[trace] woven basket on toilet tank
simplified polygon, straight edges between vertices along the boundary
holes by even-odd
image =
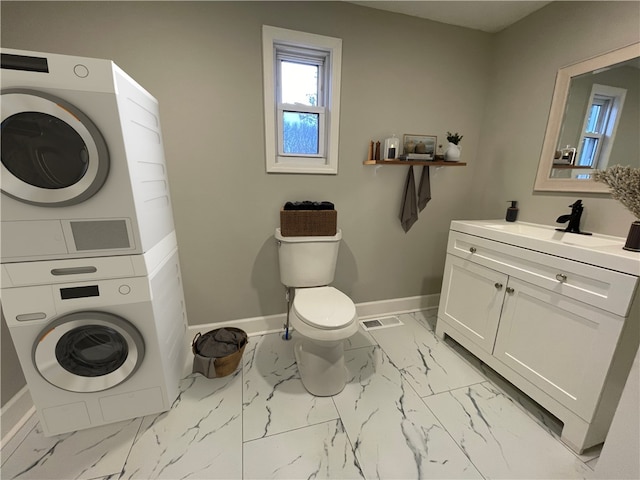
[[[280,214],[280,226],[282,236],[334,236],[337,232],[337,210],[287,210],[281,209]]]

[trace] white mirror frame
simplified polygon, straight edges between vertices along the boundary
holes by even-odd
[[[554,154],[557,148],[562,123],[571,80],[573,77],[635,58],[640,56],[640,43],[636,43],[562,68],[558,71],[547,127],[534,187],[534,191],[606,193],[610,193],[609,187],[605,184],[589,180],[581,180],[561,178],[550,178]]]

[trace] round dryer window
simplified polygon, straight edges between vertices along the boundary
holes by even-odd
[[[42,376],[50,383],[62,389],[75,392],[93,392],[105,390],[123,382],[137,370],[144,356],[144,342],[140,333],[127,321],[115,315],[102,312],[78,312],[61,317],[42,332],[36,340],[34,351],[34,364]]]
[[[98,129],[85,114],[65,101],[43,93],[24,90],[8,90],[2,92],[1,105],[1,139],[2,191],[9,196],[26,203],[42,206],[67,206],[85,201],[97,192],[105,182],[109,168],[109,158],[106,144]]]

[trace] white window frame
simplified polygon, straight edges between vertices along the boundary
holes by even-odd
[[[272,173],[338,174],[338,152],[342,39],[263,25],[263,70],[266,171]],[[323,105],[313,106],[306,106],[283,104],[278,97],[277,72],[277,57],[281,55],[286,57],[289,53],[296,51],[303,56],[305,49],[316,52],[315,56],[310,53],[309,58],[320,55],[324,57],[323,74],[319,82],[321,90],[318,94],[318,100],[323,99]],[[283,153],[282,130],[283,111],[299,111],[319,114],[319,155],[292,155]]]
[[[582,157],[582,150],[585,138],[591,138],[596,139],[598,143],[591,168],[596,169],[604,169],[607,167],[626,96],[627,89],[603,85],[593,83],[590,95],[578,145],[579,151],[576,156],[576,164],[578,165]],[[598,120],[599,125],[597,133],[587,131],[591,108],[594,103],[602,103],[605,110],[600,116]],[[583,175],[584,172],[577,172]]]

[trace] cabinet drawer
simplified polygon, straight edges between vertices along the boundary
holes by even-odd
[[[560,294],[580,301],[623,317],[627,316],[637,283],[637,277],[630,275],[507,244],[458,232],[450,231],[447,252],[458,257],[498,270],[506,274]]]

